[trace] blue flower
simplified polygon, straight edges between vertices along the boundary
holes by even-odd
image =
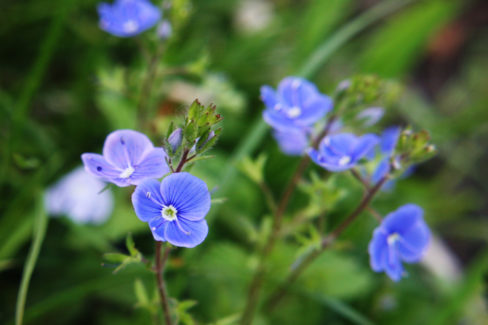
[[[379,146],[382,157],[380,162],[373,173],[371,179],[373,183],[377,182],[383,177],[390,172],[390,163],[401,131],[400,127],[394,126],[395,127],[390,127],[384,130],[380,138],[380,142]],[[392,181],[387,181],[391,184],[385,184],[385,188],[391,188],[393,185]],[[397,160],[396,160],[397,164],[401,163]]]
[[[342,133],[335,135],[327,136],[320,142],[318,150],[310,149],[308,153],[312,160],[317,164],[330,171],[335,172],[343,171],[351,168],[355,166],[361,158],[363,158],[378,142],[378,136],[371,134],[367,134],[359,137],[349,133]]]
[[[106,184],[88,173],[80,166],[61,178],[57,183],[47,189],[44,198],[45,207],[47,212],[53,216],[67,216],[74,222],[80,224],[92,223],[93,224],[100,224],[106,221],[111,214],[113,209],[113,196],[109,188],[100,193],[104,188]]]
[[[208,227],[205,219],[204,219],[210,208],[210,194],[206,185],[202,180],[185,172],[168,175],[161,183],[156,180],[146,180],[137,187],[132,196],[132,202],[136,213],[140,220],[148,222],[153,235],[156,241],[167,241],[175,246],[192,248],[203,242],[206,237],[208,232]]]
[[[268,86],[261,87],[261,96],[266,106],[263,116],[264,120],[271,126],[276,129],[281,130],[301,128],[309,127],[322,118],[332,109],[333,103],[329,97],[320,93],[314,84],[304,79],[296,77],[287,77],[280,82],[277,91]]]
[[[98,11],[100,18],[100,28],[105,31],[113,35],[120,37],[129,37],[137,35],[154,26],[161,18],[162,14],[159,8],[155,6],[148,0],[116,0],[112,5],[105,3],[99,4]]]
[[[404,274],[402,262],[413,263],[418,262],[421,258],[426,250],[430,239],[430,231],[427,225],[423,219],[423,211],[419,206],[412,204],[408,204],[387,215],[379,227],[375,229],[372,240],[370,241],[368,249],[370,256],[370,262],[372,269],[376,272],[386,272],[389,277],[394,281],[399,281]]]
[[[284,131],[274,130],[273,135],[277,141],[280,148],[282,152],[288,155],[293,156],[300,156],[303,154],[309,143],[309,139],[306,131],[298,129],[291,129],[287,130],[282,130]]]
[[[166,162],[167,155],[162,148],[155,148],[151,142],[144,134],[131,130],[120,130],[110,133],[106,138],[103,149],[103,156],[98,154],[90,153],[86,153],[81,156],[86,170],[92,174],[106,181],[111,182],[121,187],[138,184],[145,179],[150,178],[159,178],[169,172],[169,168]]]

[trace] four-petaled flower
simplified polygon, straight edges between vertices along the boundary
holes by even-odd
[[[106,181],[111,182],[121,187],[138,184],[145,179],[150,178],[159,178],[169,172],[169,168],[166,162],[166,154],[164,149],[154,147],[150,140],[144,134],[131,130],[120,130],[110,133],[106,138],[103,149],[103,156],[98,154],[90,153],[86,153],[81,156],[86,170],[92,174]]]
[[[328,112],[332,109],[333,103],[329,97],[320,93],[314,84],[304,79],[296,77],[287,77],[281,81],[276,91],[269,86],[263,86],[261,89],[261,96],[266,106],[263,116],[264,120],[271,126],[276,129],[281,130],[303,128],[309,127],[322,118]]]
[[[430,239],[430,232],[428,227],[423,219],[423,211],[419,206],[412,204],[407,204],[389,214],[375,230],[372,239],[369,244],[370,263],[372,268],[375,272],[386,272],[389,277],[394,281],[399,281],[404,274],[402,261],[409,263],[418,262],[426,250]]]
[[[377,136],[372,134],[367,134],[359,137],[349,133],[340,133],[342,134],[333,135],[324,137],[319,145],[318,150],[311,148],[308,153],[312,160],[317,164],[330,171],[335,172],[343,171],[351,168],[355,166],[361,158],[363,158],[379,141]]]
[[[130,37],[139,34],[152,27],[161,19],[162,14],[160,9],[147,0],[116,0],[112,5],[105,3],[99,4],[98,11],[100,18],[100,28],[113,35],[120,37]]]
[[[156,241],[167,241],[175,246],[192,248],[201,243],[206,238],[208,231],[207,221],[204,219],[210,208],[211,199],[210,194],[206,185],[202,180],[185,172],[172,174],[163,179],[161,183],[156,180],[146,180],[138,186],[132,196],[132,200],[135,211],[140,220],[148,223]]]

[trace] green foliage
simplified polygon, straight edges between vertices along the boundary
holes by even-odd
[[[381,1],[367,9],[356,1],[272,1],[272,17],[262,31],[243,36],[234,25],[242,1],[213,0],[203,1],[175,0],[162,14],[173,24],[173,33],[157,61],[158,73],[148,103],[148,134],[156,145],[166,147],[175,168],[185,149],[196,148],[192,173],[205,180],[212,192],[212,207],[208,218],[210,234],[204,243],[193,250],[178,249],[170,256],[165,274],[170,295],[173,311],[182,324],[235,324],[239,320],[250,278],[258,263],[258,250],[271,230],[273,217],[259,185],[265,182],[274,197],[279,198],[298,161],[280,154],[261,116],[260,85],[274,85],[287,74],[310,77],[328,95],[341,80],[349,79],[351,85],[336,94],[336,109],[344,105],[345,124],[353,133],[378,132],[388,125],[412,125],[402,136],[397,154],[409,156],[402,166],[418,164],[415,174],[406,180],[398,177],[394,190],[381,192],[371,205],[383,216],[405,203],[421,204],[434,234],[447,242],[450,253],[461,261],[459,280],[442,284],[422,266],[408,265],[409,277],[396,285],[368,267],[367,245],[377,221],[364,212],[333,247],[319,258],[295,284],[276,312],[259,311],[255,324],[444,324],[457,323],[482,324],[485,319],[483,274],[487,271],[485,205],[488,180],[483,168],[486,164],[488,64],[484,28],[472,25],[479,1],[407,0]],[[4,3],[4,23],[0,25],[1,44],[0,59],[0,250],[1,324],[13,323],[18,290],[25,261],[29,258],[28,268],[33,270],[25,306],[24,324],[147,324],[162,317],[153,273],[149,271],[154,242],[147,225],[136,218],[129,199],[133,189],[110,188],[114,193],[114,213],[104,225],[78,225],[66,217],[51,220],[36,264],[29,251],[33,230],[39,235],[39,193],[80,163],[81,152],[99,152],[106,133],[118,128],[137,128],[137,108],[148,63],[143,53],[153,51],[160,43],[153,28],[137,38],[118,39],[99,31],[96,19],[96,1],[40,1]],[[320,239],[357,205],[364,189],[349,175],[326,174],[314,165],[308,169],[282,220],[285,240],[277,245],[269,262],[270,271],[265,278],[262,298],[266,298],[288,273],[293,261],[319,246]],[[387,109],[384,119],[370,130],[360,129],[353,118],[362,108],[378,105]],[[175,151],[169,149],[168,136],[177,128],[186,129],[182,145]],[[204,105],[193,103],[188,121],[181,118],[195,97]],[[214,103],[226,119],[219,122],[210,103]],[[436,158],[427,161],[433,154],[431,143],[435,144]],[[101,268],[102,259],[114,268]],[[218,135],[213,138],[207,141],[212,130]],[[375,161],[366,166],[370,172]]]

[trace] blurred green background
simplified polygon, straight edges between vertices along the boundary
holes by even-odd
[[[253,250],[269,215],[260,189],[236,168],[241,158],[267,152],[265,176],[277,197],[299,161],[281,154],[268,131],[259,124],[262,109],[258,88],[264,84],[276,85],[282,77],[300,73],[313,80],[324,93],[331,93],[339,82],[359,73],[370,73],[406,84],[401,100],[388,110],[380,125],[402,124],[429,130],[440,154],[418,168],[413,176],[398,183],[393,191],[382,194],[373,204],[383,215],[408,202],[423,206],[426,219],[442,244],[444,254],[432,261],[439,271],[422,264],[408,267],[409,276],[396,285],[384,275],[371,272],[366,248],[376,222],[366,214],[304,274],[280,307],[272,315],[258,314],[255,324],[487,324],[488,234],[488,172],[488,3],[483,0],[261,0],[175,0],[171,12],[174,30],[160,63],[169,73],[156,81],[153,103],[158,113],[151,126],[155,140],[179,109],[197,97],[206,104],[213,101],[224,116],[222,139],[212,153],[217,157],[201,162],[193,171],[215,190],[215,196],[227,200],[214,204],[208,217],[211,232],[205,242],[193,250],[180,249],[173,253],[166,275],[171,296],[199,302],[188,311],[197,323],[231,324],[244,305],[247,285],[257,260]],[[114,129],[134,126],[135,105],[120,89],[127,86],[137,89],[137,75],[144,72],[144,62],[137,39],[118,39],[99,30],[95,0],[55,0],[15,1],[1,0],[0,49],[0,324],[13,324],[17,294],[37,215],[44,213],[40,203],[44,189],[81,163],[81,152],[100,152],[105,136]],[[131,188],[116,188],[114,212],[109,221],[101,226],[79,225],[66,218],[51,219],[28,292],[25,315],[25,324],[150,324],[150,312],[137,306],[136,289],[143,285],[151,299],[155,288],[154,278],[140,266],[130,266],[113,276],[113,269],[101,267],[103,252],[125,251],[125,236],[131,231],[138,249],[146,256],[153,255],[153,239],[146,225],[138,220],[130,205]],[[277,248],[264,292],[268,292],[284,275],[300,248],[300,240],[291,238]],[[349,212],[360,198],[361,189],[349,176],[340,177],[336,185],[351,188],[328,215],[326,223],[332,225]],[[290,208],[292,212],[306,205],[305,191],[299,191]]]

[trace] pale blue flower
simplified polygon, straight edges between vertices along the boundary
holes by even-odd
[[[48,214],[55,216],[67,216],[76,223],[83,224],[89,223],[100,224],[106,221],[112,213],[114,200],[110,189],[103,190],[106,184],[100,180],[86,172],[83,167],[80,166],[61,178],[58,182],[53,185],[46,190],[44,197],[45,208]]]
[[[169,168],[166,162],[166,154],[164,149],[154,147],[150,140],[143,134],[139,132],[131,130],[119,130],[111,133],[106,138],[103,149],[103,156],[98,154],[90,153],[85,153],[81,157],[87,171],[96,176],[104,180],[115,184],[122,187],[132,185],[136,185],[148,178],[159,178],[168,173]]]

